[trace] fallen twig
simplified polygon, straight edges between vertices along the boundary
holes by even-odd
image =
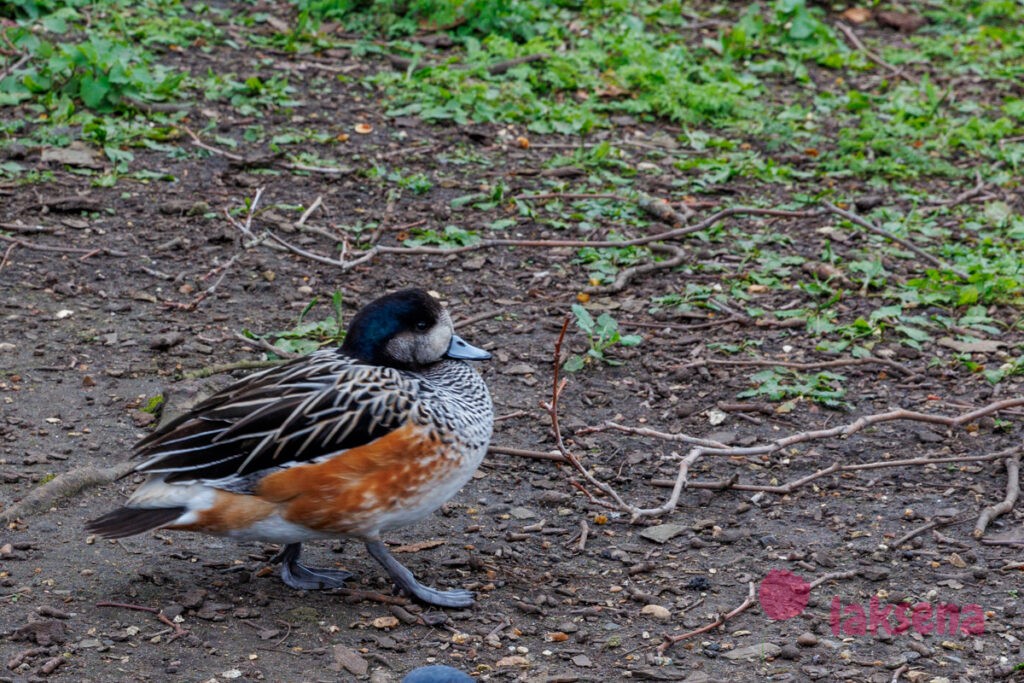
[[[127,462],[108,468],[83,467],[60,474],[50,481],[34,489],[17,503],[0,513],[0,524],[6,524],[12,521],[32,514],[41,509],[50,507],[59,501],[77,494],[87,488],[107,484],[128,474],[134,468],[134,463]]]
[[[0,72],[0,80],[4,79],[10,74],[17,70],[31,59],[31,53],[25,53],[20,56],[20,58],[7,66]]]
[[[856,214],[841,208],[825,200],[822,204],[831,212],[842,217],[874,234],[884,237],[906,248],[933,265],[956,275],[965,281],[968,277],[965,272],[934,256],[906,239],[899,237]]]
[[[298,358],[301,354],[291,352],[281,349],[261,338],[251,338],[239,333],[235,333],[234,338],[248,345],[278,356],[283,359],[291,359]]]
[[[1012,510],[1018,498],[1020,491],[1020,484],[1019,480],[1021,457],[1021,453],[1019,450],[1004,461],[1007,473],[1007,482],[1005,498],[1000,502],[985,508],[980,515],[973,531],[973,537],[978,538],[983,536],[986,529],[991,520]]]
[[[11,255],[17,246],[20,246],[16,243],[11,243],[5,251],[3,256],[0,260],[0,271],[4,270],[3,269],[9,261]]]
[[[238,370],[263,369],[280,365],[287,361],[283,359],[281,360],[243,360],[230,363],[213,365],[186,372],[182,374],[182,379],[199,379]]]
[[[660,270],[674,268],[683,264],[686,259],[686,251],[680,247],[671,244],[661,243],[656,243],[649,246],[652,252],[658,251],[670,254],[670,258],[659,261],[652,261],[620,270],[612,283],[608,285],[590,286],[584,287],[583,291],[590,293],[614,293],[621,292],[637,276]]]
[[[194,145],[211,153],[225,158],[240,164],[244,164],[264,166],[275,166],[283,169],[315,173],[330,174],[348,174],[352,172],[351,168],[339,167],[317,167],[283,161],[273,157],[253,159],[215,147],[204,142],[192,129],[187,126],[179,124],[179,127],[189,135]]]
[[[801,370],[816,370],[841,367],[876,364],[885,366],[905,376],[914,376],[918,374],[894,361],[873,356],[853,358],[855,357],[835,359],[826,361],[802,362],[765,359],[734,360],[730,359],[704,359],[680,365],[670,366],[674,370],[694,368],[712,365],[741,367],[745,366],[754,367],[770,366]]]
[[[659,242],[674,240],[705,229],[726,218],[739,215],[753,215],[806,218],[821,213],[816,210],[792,211],[751,207],[733,207],[719,211],[697,223],[650,235],[621,241],[605,240],[562,240],[484,239],[468,245],[453,247],[420,246],[416,247],[375,245],[367,250],[344,253],[341,258],[334,258],[301,248],[267,230],[262,236],[254,235],[249,227],[242,231],[248,240],[247,248],[262,245],[290,251],[297,255],[347,271],[384,254],[417,255],[438,255],[445,256],[489,249],[513,247],[554,248],[603,248],[648,245],[676,256],[670,266],[681,264],[680,248],[669,245],[653,245]],[[656,215],[672,225],[680,225],[685,218],[662,201],[642,195],[636,200],[639,205],[666,209]],[[628,269],[626,275],[619,274],[623,280],[621,288],[635,275],[665,267],[664,261]]]
[[[665,635],[662,643],[658,646],[657,651],[658,655],[663,655],[671,647],[677,643],[682,641],[702,634],[721,626],[731,619],[737,616],[755,604],[756,600],[755,584],[752,582],[748,582],[748,593],[746,598],[741,605],[729,612],[720,616],[711,623],[697,629],[682,634],[669,636]]]
[[[989,198],[993,195],[985,193],[986,184],[983,179],[979,170],[975,169],[975,185],[971,188],[949,199],[938,201],[918,208],[918,212],[926,215],[932,212],[945,208],[954,207],[972,200]]]
[[[614,504],[597,499],[591,492],[578,482],[570,480],[570,483],[586,495],[591,502],[609,508],[632,509],[613,487],[593,476],[566,447],[561,432],[558,413],[560,396],[566,385],[568,380],[560,378],[560,370],[562,361],[561,350],[571,316],[566,315],[558,337],[555,343],[553,355],[552,390],[552,396],[550,402],[542,402],[540,406],[547,411],[558,451],[567,463],[589,483],[614,500]]]
[[[1005,456],[1004,452],[978,456],[963,456],[943,458],[918,458],[835,466],[835,464],[817,471],[811,475],[786,484],[773,486],[761,485],[739,484],[737,474],[728,480],[717,482],[686,482],[686,488],[718,490],[734,489],[733,490],[779,494],[790,493],[798,487],[831,473],[878,469],[892,467],[971,462],[984,462],[996,460]],[[650,485],[661,488],[673,488],[676,484],[676,480],[652,479]],[[726,452],[706,453],[704,454],[725,456],[730,454]]]
[[[107,248],[95,248],[89,249],[74,247],[66,247],[33,243],[23,239],[4,235],[0,235],[0,241],[12,243],[30,250],[65,253],[85,254],[86,257],[101,253],[116,257],[127,257],[129,253]]]
[[[471,325],[500,316],[506,312],[506,309],[496,309],[494,310],[488,311],[466,318],[454,322],[453,325],[454,329],[458,330]]]
[[[898,548],[918,536],[936,528],[953,524],[964,520],[953,517],[943,517],[930,520],[929,522],[906,533],[902,536],[892,542],[891,547]]]
[[[846,579],[855,577],[858,573],[858,570],[844,570],[842,571],[830,572],[810,582],[808,589],[810,591],[829,581]]]
[[[703,441],[687,435],[662,432],[654,429],[625,426],[610,421],[601,426],[586,428],[585,433],[599,432],[609,429],[625,433],[653,437],[672,442],[682,442],[693,446],[687,455],[680,459],[677,477],[672,483],[672,493],[662,505],[651,508],[642,508],[626,503],[607,483],[597,481],[589,472],[585,476],[591,484],[613,498],[619,510],[628,513],[634,522],[641,517],[660,516],[671,512],[676,508],[683,489],[690,485],[688,481],[689,468],[704,455],[730,456],[766,455],[805,441],[836,437],[848,437],[873,424],[899,420],[905,420],[945,425],[951,427],[959,426],[1003,409],[1024,405],[1024,398],[1015,398],[995,402],[969,412],[954,416],[945,416],[900,409],[887,412],[863,416],[850,423],[827,429],[804,431],[757,446],[747,447],[730,447],[720,443]],[[733,484],[728,488],[783,494],[790,493],[797,488],[826,475],[850,469],[870,469],[893,466],[893,463],[871,463],[856,465],[842,465],[838,462],[783,486],[763,487]],[[927,464],[943,460],[922,458],[907,464]],[[994,455],[958,458],[959,462],[971,459],[992,460]],[[692,488],[715,488],[723,485],[715,483]],[[609,506],[608,501],[599,501],[602,505]]]
[[[170,308],[174,308],[179,310],[192,311],[196,309],[204,300],[215,292],[226,276],[231,267],[236,263],[241,255],[240,253],[236,253],[225,263],[213,269],[202,278],[206,279],[214,275],[218,275],[217,279],[208,287],[201,292],[189,302],[180,302],[167,301],[163,304]]]
[[[489,453],[504,455],[509,455],[534,459],[568,463],[567,459],[561,453],[555,453],[535,451],[515,448],[491,445],[488,450]]]
[[[898,68],[887,62],[879,55],[864,44],[854,32],[853,29],[842,22],[837,21],[835,25],[851,44],[856,49],[860,51],[873,62],[891,72],[895,77],[903,77],[902,71]]]

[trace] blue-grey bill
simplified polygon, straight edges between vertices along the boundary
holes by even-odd
[[[471,345],[457,335],[453,335],[451,342],[446,354],[447,358],[466,360],[487,360],[492,357],[490,353],[480,348]]]

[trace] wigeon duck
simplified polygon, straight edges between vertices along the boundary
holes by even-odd
[[[280,561],[282,581],[297,590],[342,587],[350,572],[308,567],[299,562],[302,541],[346,537],[362,540],[369,554],[382,565],[401,591],[429,605],[459,608],[473,604],[473,593],[460,589],[444,591],[422,585],[385,547],[380,535],[423,519],[455,495],[474,473],[487,450],[493,427],[493,406],[483,379],[465,360],[487,360],[491,355],[456,336],[448,313],[437,300],[422,289],[407,289],[376,299],[355,314],[341,348],[322,349],[278,367],[247,376],[141,440],[133,453],[145,460],[133,469],[149,476],[122,507],[87,523],[87,531],[113,539],[161,528],[192,531],[284,545],[274,561]]]

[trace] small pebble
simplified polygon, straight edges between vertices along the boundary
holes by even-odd
[[[800,651],[795,645],[787,644],[782,647],[779,653],[779,657],[786,660],[796,660],[800,658]]]
[[[818,638],[814,633],[806,632],[797,637],[796,644],[802,647],[812,647],[818,645]]]
[[[660,605],[654,604],[647,604],[641,611],[641,613],[660,621],[668,621],[671,617],[671,612],[666,608]]]

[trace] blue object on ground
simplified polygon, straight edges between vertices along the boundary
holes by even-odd
[[[418,668],[407,674],[401,683],[476,683],[476,679],[461,671],[452,667],[444,665],[433,665]]]

